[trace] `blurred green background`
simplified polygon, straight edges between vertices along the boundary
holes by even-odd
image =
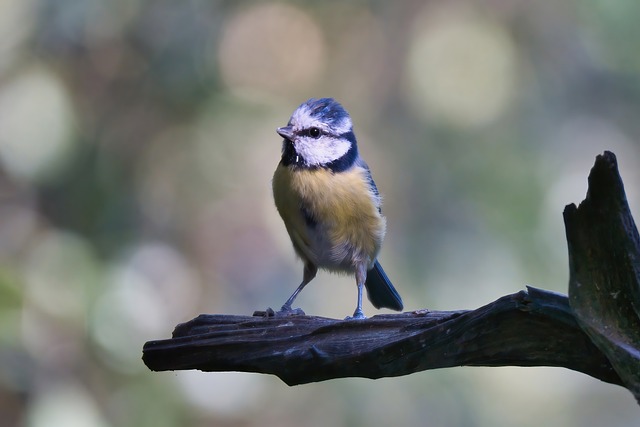
[[[436,1],[277,2],[169,0],[1,0],[0,5],[0,421],[1,426],[390,426],[638,426],[638,407],[627,390],[560,368],[456,368],[382,380],[346,379],[289,388],[274,377],[232,373],[150,373],[139,359],[144,341],[169,337],[174,325],[202,313],[244,314],[282,304],[299,282],[302,271],[271,199],[270,178],[279,160],[281,139],[274,131],[308,97],[334,96],[351,112],[361,149],[383,194],[389,229],[380,259],[403,296],[407,310],[474,308],[530,285],[566,293],[568,268],[562,209],[585,196],[587,175],[596,155],[608,148],[617,154],[632,210],[639,215],[640,110],[640,3],[635,0],[534,2],[524,0]],[[307,313],[341,318],[353,312],[356,294],[353,279],[321,274],[296,301]],[[366,315],[377,314],[367,302]]]

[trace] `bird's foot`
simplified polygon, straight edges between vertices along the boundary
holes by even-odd
[[[265,310],[255,310],[252,315],[254,317],[271,317],[275,316],[275,314],[274,310],[270,307],[269,307]]]
[[[356,310],[353,315],[354,316],[348,316],[344,319],[347,320],[363,320],[368,318],[366,317],[361,309],[356,309]]]
[[[282,306],[280,311],[276,312],[275,311],[275,316],[303,316],[307,314],[300,308],[292,308],[289,306],[283,305],[285,306]]]
[[[302,316],[306,315],[304,311],[300,308],[296,308],[294,309],[289,306],[285,305],[277,312],[270,307],[263,311],[255,311],[252,316],[259,317],[274,317],[295,316]]]

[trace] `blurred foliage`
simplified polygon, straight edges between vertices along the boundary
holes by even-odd
[[[568,268],[561,212],[565,204],[582,200],[586,190],[586,177],[596,155],[607,149],[617,153],[632,209],[638,213],[640,72],[638,6],[634,1],[530,2],[515,0],[381,2],[377,1],[338,2],[282,1],[4,0],[0,5],[0,417],[2,425],[155,426],[273,425],[578,426],[636,426],[637,407],[627,391],[562,369],[455,369],[375,381],[348,379],[290,389],[272,378],[255,375],[147,372],[139,357],[146,340],[167,337],[175,324],[203,312],[245,313],[281,304],[298,283],[302,271],[271,201],[270,178],[279,159],[280,141],[274,129],[286,122],[294,108],[309,97],[334,96],[352,113],[360,146],[384,197],[389,230],[380,259],[403,296],[408,310],[473,308],[530,284],[566,293]],[[321,274],[297,301],[309,313],[342,318],[352,311],[356,293],[352,279]]]

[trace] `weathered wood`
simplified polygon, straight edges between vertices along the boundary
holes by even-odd
[[[358,377],[375,378],[404,375],[423,370],[457,366],[559,366],[580,371],[609,383],[622,384],[620,379],[607,360],[576,323],[565,296],[533,288],[503,297],[477,310],[448,312],[428,311],[376,316],[365,320],[339,320],[308,316],[266,317],[203,315],[176,327],[172,339],[147,342],[144,347],[144,361],[150,369],[157,371],[191,369],[206,371],[242,371],[274,374],[290,385],[343,377]]]
[[[640,238],[627,202],[623,184],[619,174],[615,155],[609,151],[597,158],[589,176],[589,189],[585,200],[577,207],[572,204],[565,207],[564,216],[569,251],[570,269],[569,297],[571,306],[580,325],[610,361],[626,386],[640,403]]]

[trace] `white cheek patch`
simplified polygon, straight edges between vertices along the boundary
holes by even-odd
[[[295,151],[304,158],[306,164],[312,166],[318,166],[325,165],[342,157],[349,151],[351,144],[348,140],[327,136],[323,136],[317,139],[306,137],[301,138],[295,142]]]

